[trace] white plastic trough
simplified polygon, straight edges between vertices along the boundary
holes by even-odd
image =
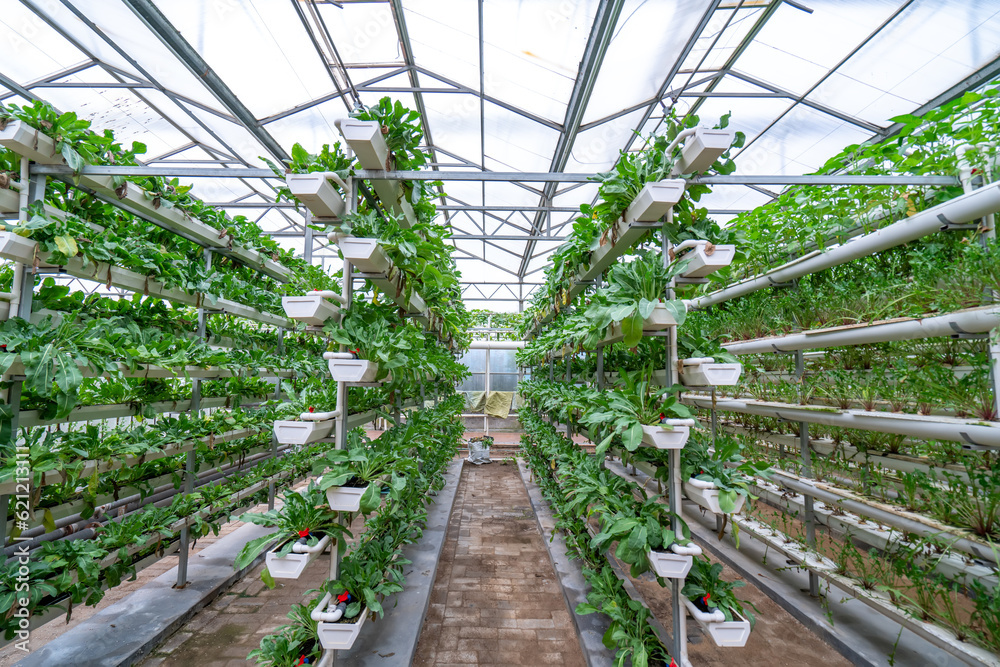
[[[692,136],[685,141],[680,158],[674,170],[677,174],[689,174],[707,171],[723,153],[730,148],[735,137],[735,131],[731,129],[715,129],[698,127]]]
[[[278,557],[275,552],[287,541],[276,546],[265,554],[266,566],[272,577],[286,579],[298,579],[307,566],[318,557],[331,541],[330,535],[324,535],[314,547],[308,547],[295,545],[292,552],[283,557]],[[297,540],[297,536],[288,539]]]
[[[29,264],[33,263],[37,247],[37,242],[33,240],[19,235],[13,232],[0,232],[0,257],[10,260]]]
[[[360,634],[362,628],[365,624],[367,617],[367,608],[363,607],[354,623],[330,622],[318,621],[317,626],[317,631],[321,645],[324,650],[343,650],[352,648]],[[321,601],[317,608],[322,610],[330,602],[328,593]]]
[[[288,296],[282,297],[282,305],[286,315],[291,319],[313,325],[322,325],[329,319],[339,316],[339,307],[319,295],[305,295],[303,296]]]
[[[624,218],[627,222],[637,221],[642,222],[649,222],[659,220],[683,197],[686,183],[683,179],[665,179],[658,182],[650,183],[644,185],[626,211]]]
[[[718,647],[744,647],[751,633],[750,622],[734,613],[733,615],[740,620],[726,621],[722,612],[717,610],[707,614],[701,611],[687,598],[681,597],[686,608],[693,618],[709,635]]]
[[[643,331],[650,332],[663,330],[673,326],[677,326],[677,322],[673,314],[668,311],[664,303],[658,303],[649,317],[643,319]]]
[[[690,437],[690,429],[696,423],[691,419],[667,419],[664,424],[671,426],[671,430],[667,430],[658,425],[642,425],[643,432],[642,443],[655,448],[668,450],[677,449],[682,449]]]
[[[303,421],[285,420],[275,421],[273,430],[278,443],[283,444],[300,445],[309,444],[328,437],[336,421],[332,419],[328,421]]]
[[[709,275],[720,269],[730,265],[734,259],[736,249],[735,245],[714,245],[706,241],[695,241],[688,246],[689,250],[677,256],[677,261],[687,261],[688,263],[684,271],[681,275],[688,278],[701,278]]]
[[[711,482],[691,478],[683,482],[683,491],[686,496],[704,509],[716,514],[725,514],[720,507],[719,498],[719,489]],[[732,514],[737,514],[742,510],[747,497],[738,494]]]
[[[338,382],[361,383],[374,382],[378,374],[379,368],[378,363],[359,359],[329,359],[328,366],[334,380]]]
[[[352,237],[342,237],[337,243],[345,259],[350,261],[360,272],[376,274],[389,274],[392,264],[388,257],[380,246],[377,239]]]
[[[351,512],[356,512],[360,510],[360,504],[361,498],[369,486],[364,487],[331,487],[326,490],[326,496],[331,509],[336,511]]]
[[[684,579],[692,567],[693,561],[692,555],[680,555],[667,552],[654,551],[650,550],[647,555],[654,572],[660,577],[674,579]]]
[[[345,203],[325,174],[321,172],[304,174],[287,174],[286,183],[291,193],[311,211],[316,217],[333,218],[338,218],[342,216],[345,210]]]
[[[682,360],[679,366],[679,376],[681,383],[687,386],[725,386],[737,384],[742,372],[742,363],[717,363],[711,358],[690,358]]]

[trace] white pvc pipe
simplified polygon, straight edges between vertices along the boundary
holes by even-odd
[[[714,483],[709,481],[700,480],[694,477],[687,479],[687,483],[694,487],[702,489],[714,489],[716,488]]]
[[[673,150],[685,139],[695,134],[697,128],[689,128],[679,133],[667,148],[664,154],[669,157],[673,155]]]
[[[470,343],[470,349],[501,350],[515,350],[523,348],[527,342],[523,341],[489,341],[475,340]]]
[[[681,397],[684,403],[702,408],[772,417],[788,421],[814,423],[840,427],[897,434],[928,440],[944,440],[963,443],[975,447],[1000,448],[1000,423],[957,419],[951,418],[857,410],[840,410],[828,407],[786,405],[757,401],[745,401],[705,397],[686,394]]]
[[[27,214],[24,209],[28,206],[30,177],[29,160],[22,156],[20,163],[20,171],[19,206],[19,215],[18,219],[21,224],[27,221]]]
[[[1000,326],[1000,306],[994,305],[929,317],[846,328],[815,333],[805,332],[732,343],[723,346],[733,355],[758,354],[877,343],[947,336],[958,334],[974,334],[985,333]]]
[[[354,359],[354,354],[347,352],[334,352],[328,351],[323,354],[323,359],[327,360],[338,359]]]
[[[319,296],[323,298],[332,299],[337,301],[343,305],[348,305],[348,300],[343,295],[331,290],[315,290],[307,295],[312,296]]]
[[[292,545],[292,553],[303,554],[311,554],[320,552],[324,550],[331,540],[330,535],[326,535],[321,539],[319,540],[317,544],[312,546],[296,543]]]
[[[323,412],[304,412],[299,414],[300,420],[307,421],[326,421],[338,418],[341,414],[339,410]]]
[[[332,594],[326,593],[311,613],[310,617],[313,621],[320,622],[334,622],[339,621],[342,616],[343,612],[336,609],[332,612],[325,611],[332,598]]]
[[[954,224],[963,224],[1000,210],[1000,183],[994,183],[931,208],[864,236],[855,238],[852,242],[832,248],[826,252],[811,254],[769,272],[686,302],[689,309],[705,308],[777,284],[783,283],[863,257],[910,242]]]
[[[682,365],[689,366],[706,364],[710,363],[714,363],[714,358],[710,357],[702,357],[698,358],[687,358],[681,360]]]
[[[698,609],[691,601],[686,598],[682,598],[689,613],[697,620],[703,623],[721,623],[726,621],[726,617],[722,611],[717,609],[707,614]]]
[[[670,550],[677,555],[688,556],[698,556],[702,555],[703,551],[698,545],[691,543],[688,545],[682,545],[675,543],[670,546]]]

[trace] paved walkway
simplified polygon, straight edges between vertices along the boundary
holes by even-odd
[[[516,466],[497,463],[464,467],[432,595],[430,607],[413,664],[419,667],[461,665],[560,665],[581,666],[585,664],[571,618]]]

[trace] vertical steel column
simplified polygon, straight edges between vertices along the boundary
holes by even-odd
[[[811,464],[811,449],[808,423],[799,421],[799,443],[802,469],[801,474],[805,477],[812,477]],[[806,532],[806,542],[808,547],[814,550],[816,549],[816,533],[814,509],[813,510],[814,498],[809,494],[803,494],[804,502],[804,521]],[[804,382],[804,359],[802,350],[796,350],[795,355],[795,375],[800,383]],[[819,577],[814,571],[809,570],[809,584],[810,596],[819,597]]]
[[[566,365],[565,381],[568,386],[572,380],[572,373],[571,369],[572,361],[570,353],[565,355]],[[566,430],[567,436],[572,442],[574,435],[572,424],[572,414],[567,417]]]
[[[268,482],[268,509],[273,511],[276,495],[275,482],[272,477]],[[284,355],[284,340],[285,328],[279,327],[277,331],[278,336],[277,347],[277,351],[278,355]],[[277,455],[278,441],[272,428],[271,439],[271,457],[276,459]],[[276,378],[276,385],[273,398],[277,401],[281,401],[282,393],[281,377]]]
[[[190,528],[186,522],[180,533],[180,544],[178,552],[178,559],[177,578],[174,589],[183,589],[187,584],[187,575],[190,545]],[[195,480],[197,476],[198,469],[196,452],[192,450],[186,454],[184,480],[184,494],[193,493]],[[193,378],[192,383],[191,405],[190,410],[193,415],[201,415],[201,378]],[[207,315],[203,307],[199,307],[197,313],[197,337],[204,341],[207,333]],[[212,256],[210,250],[204,248],[203,255],[207,269],[211,272]]]
[[[484,393],[486,398],[486,402],[488,402],[491,388],[491,350],[488,346],[484,351],[485,355],[484,378]],[[489,417],[486,413],[485,401],[484,404],[484,431],[485,435],[489,436]]]

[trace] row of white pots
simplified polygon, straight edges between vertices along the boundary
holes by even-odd
[[[686,386],[725,386],[737,384],[743,368],[741,363],[716,363],[713,358],[707,357],[682,359],[678,364],[678,375],[682,384]]]

